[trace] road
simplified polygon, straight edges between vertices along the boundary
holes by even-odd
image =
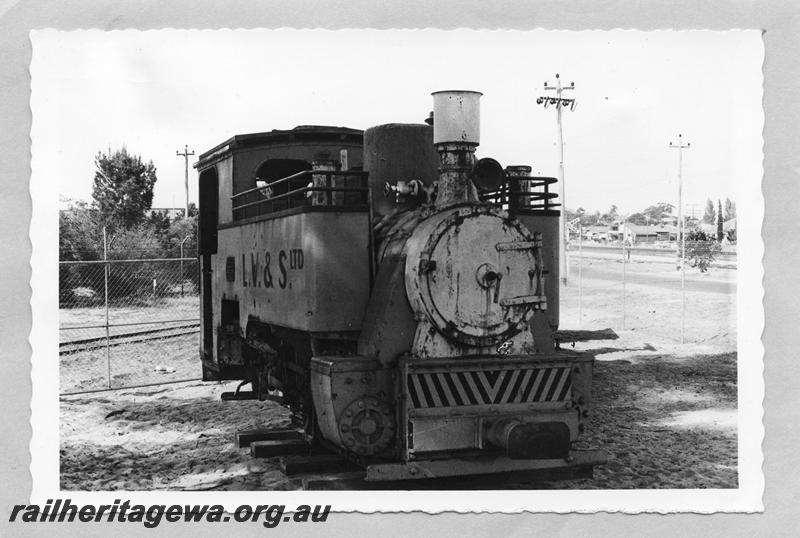
[[[632,256],[667,258],[674,258],[676,255],[674,248],[666,248],[638,246],[629,248]],[[588,256],[596,253],[600,254],[617,256],[621,256],[621,247],[618,245],[583,244],[582,248],[584,255]],[[735,262],[737,258],[736,251],[723,251],[716,254],[716,259],[721,262]],[[578,246],[573,242],[568,249],[571,255],[575,255],[578,251]]]
[[[640,263],[635,262],[626,264],[625,273],[625,283],[647,285],[679,291],[681,284],[680,274],[672,264]],[[696,269],[686,269],[685,290],[689,292],[707,292],[725,294],[736,294],[736,271],[712,268],[709,273],[698,273]],[[582,269],[582,278],[604,280],[622,283],[623,267],[621,261],[603,260],[583,260]],[[575,256],[571,261],[570,284],[577,286],[578,278],[578,260]]]

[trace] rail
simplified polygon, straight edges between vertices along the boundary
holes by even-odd
[[[174,325],[152,329],[115,334],[107,336],[100,336],[59,342],[59,354],[65,354],[103,348],[107,346],[115,346],[159,340],[199,333],[200,329],[200,322],[195,322],[190,324]],[[124,324],[114,325],[118,327]],[[163,324],[168,322],[160,322]]]
[[[359,171],[306,170],[268,183],[267,185],[246,190],[231,196],[234,221],[251,217],[304,206],[351,207],[358,207],[367,210],[369,205],[369,188],[367,182],[368,172]]]
[[[549,186],[557,182],[557,178],[545,177],[507,176],[507,180],[498,190],[481,194],[481,200],[507,209],[512,213],[518,210],[531,210],[548,211],[560,208],[561,204],[552,202],[559,194],[550,191]]]

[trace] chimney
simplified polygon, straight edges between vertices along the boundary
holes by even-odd
[[[472,181],[472,175],[476,164],[475,151],[480,141],[480,98],[483,94],[475,91],[454,90],[434,92],[433,131],[433,141],[439,155],[440,161],[438,191],[436,199],[436,207],[442,207],[462,203],[479,201],[477,190]]]

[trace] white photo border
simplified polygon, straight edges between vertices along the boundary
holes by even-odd
[[[260,502],[281,503],[289,506],[301,504],[330,504],[335,512],[493,512],[508,513],[531,512],[611,512],[640,513],[694,512],[698,513],[763,511],[762,497],[764,489],[762,445],[764,431],[762,423],[764,394],[762,333],[764,326],[761,224],[765,215],[761,181],[736,184],[738,239],[737,323],[738,329],[738,417],[739,485],[738,489],[680,490],[632,490],[462,491],[447,495],[434,491],[324,491],[193,492],[135,491],[91,492],[61,491],[59,487],[58,265],[58,179],[42,177],[39,164],[46,156],[37,145],[37,136],[48,126],[35,112],[42,92],[37,91],[37,44],[58,30],[33,30],[31,34],[33,57],[31,66],[32,152],[30,192],[32,200],[30,235],[32,246],[30,285],[32,289],[31,372],[32,389],[31,410],[31,472],[33,483],[30,502],[43,504],[46,499],[68,496],[75,503],[109,503],[122,496],[136,503],[222,504],[231,512],[237,505]],[[759,128],[763,128],[763,111]]]

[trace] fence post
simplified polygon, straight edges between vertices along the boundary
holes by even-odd
[[[578,329],[582,328],[582,235],[583,237],[582,228],[582,222],[579,222],[579,236],[578,245],[579,249],[578,268],[578,296],[579,301],[578,310],[579,316]]]
[[[104,290],[105,312],[106,351],[107,367],[107,380],[108,388],[111,389],[111,374],[110,351],[109,309],[109,268],[108,257],[107,234],[107,230],[104,225],[103,230],[104,264]]]
[[[681,247],[681,314],[680,337],[680,344],[684,345],[685,319],[685,237],[683,237]]]
[[[187,235],[180,243],[180,270],[181,292],[181,297],[184,297],[184,268],[183,264],[184,252],[184,244],[187,240],[191,238],[191,235]],[[345,149],[341,151],[346,151]]]
[[[625,330],[626,328],[626,249],[625,232],[623,227],[622,246],[622,264],[623,268],[622,275],[622,329]]]
[[[184,278],[183,255],[183,242],[181,242],[180,247],[180,286],[181,290],[180,295],[182,299],[184,296]]]

